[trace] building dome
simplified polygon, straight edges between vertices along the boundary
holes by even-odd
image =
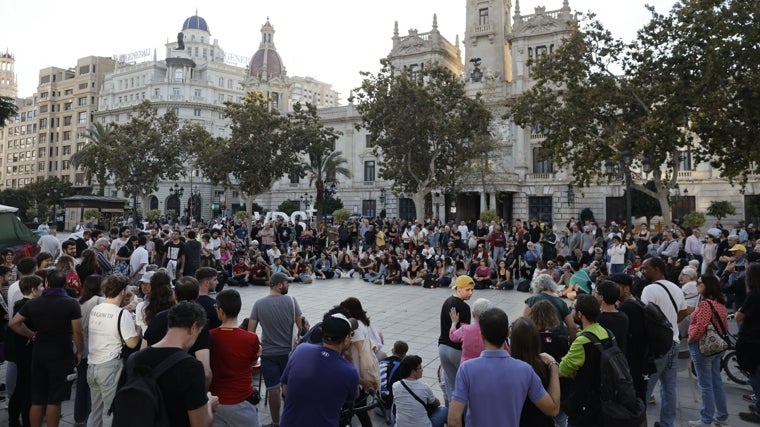
[[[192,29],[196,29],[211,33],[210,32],[208,26],[204,18],[200,17],[196,13],[196,15],[190,17],[185,20],[183,24],[182,30]]]
[[[283,72],[282,59],[276,50],[266,48],[260,49],[253,55],[249,65],[249,75],[256,77],[268,78],[280,76]]]

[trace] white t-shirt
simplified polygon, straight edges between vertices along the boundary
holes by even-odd
[[[687,308],[683,291],[677,285],[667,280],[664,279],[656,281],[666,286],[668,291],[660,285],[653,283],[645,286],[640,300],[645,304],[651,302],[659,306],[662,311],[671,323],[673,331],[673,340],[679,343],[678,316],[678,312]],[[675,302],[678,310],[675,310],[673,303],[668,295],[669,293]]]
[[[145,322],[145,318],[144,309],[147,307],[148,303],[147,301],[141,301],[136,305],[135,314],[135,324],[140,327],[143,334],[144,334],[147,328],[147,324]]]
[[[698,300],[699,295],[696,281],[689,281],[682,286],[682,290],[687,306],[692,308],[696,307]]]
[[[210,241],[211,245],[213,249],[213,255],[216,260],[220,260],[221,256],[221,246],[222,242],[220,238],[211,238]]]
[[[140,246],[134,250],[130,258],[130,272],[136,272],[136,274],[145,274],[145,268],[149,262],[149,256],[148,252],[144,247]],[[138,267],[141,270],[137,271]]]
[[[9,315],[9,319],[12,320],[15,313],[13,312],[15,303],[23,298],[23,294],[20,290],[19,282],[18,280],[11,284],[8,290],[8,302],[7,300]]]
[[[415,380],[403,379],[394,383],[392,387],[393,391],[394,401],[396,408],[396,425],[408,427],[432,427],[432,423],[428,417],[426,409],[420,402],[416,400],[402,384],[401,381],[409,387],[419,399],[427,403],[432,403],[436,400],[431,388],[421,380]]]
[[[114,260],[116,255],[121,248],[122,247],[127,244],[127,239],[117,238],[111,244],[111,252],[110,256],[112,261]]]
[[[89,335],[88,340],[89,348],[88,365],[98,365],[119,358],[122,346],[121,339],[119,333],[119,326],[125,341],[129,339],[137,336],[134,322],[129,312],[114,304],[110,303],[101,303],[94,307],[90,313],[88,331]],[[124,312],[121,317],[121,324],[117,326],[117,322],[119,318],[119,314],[123,309]]]

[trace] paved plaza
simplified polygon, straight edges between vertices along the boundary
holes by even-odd
[[[356,278],[318,281],[308,285],[297,283],[291,285],[289,294],[297,299],[306,318],[313,324],[320,320],[324,312],[344,299],[353,296],[360,299],[372,323],[385,337],[385,348],[389,353],[394,340],[405,340],[409,345],[409,354],[417,354],[423,359],[424,379],[441,399],[442,395],[436,375],[439,364],[437,346],[439,331],[440,308],[443,302],[451,293],[451,289],[429,289],[400,285],[373,285]],[[678,403],[677,426],[687,427],[687,421],[699,419],[699,393],[696,380],[688,375],[688,360],[680,360],[681,367],[678,380]],[[478,298],[486,298],[507,312],[511,321],[521,315],[528,294],[515,291],[476,290],[470,304]],[[741,395],[750,391],[749,386],[739,386],[726,378],[724,382],[729,404],[729,421],[732,426],[749,425],[738,418],[738,412],[747,410],[747,403],[742,400]],[[243,315],[247,315],[255,301],[268,293],[268,288],[263,287],[236,288],[243,297]],[[62,426],[73,425],[73,400],[64,404]],[[259,405],[261,424],[270,423],[269,411],[263,400]],[[650,405],[648,413],[651,427],[659,411],[659,405]],[[375,417],[374,424],[378,426],[385,425],[381,417]],[[7,425],[7,419],[3,419],[2,425]],[[355,419],[354,425],[359,425]]]

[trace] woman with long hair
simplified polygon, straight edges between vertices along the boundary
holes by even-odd
[[[74,267],[82,283],[91,275],[98,275],[101,273],[96,254],[93,249],[85,249],[82,254],[81,262]]]
[[[119,274],[128,276],[130,272],[130,268],[129,264],[131,255],[134,250],[137,247],[138,237],[133,235],[128,238],[126,243],[120,248],[115,256],[114,270],[113,274]]]
[[[61,255],[56,262],[55,267],[56,268],[66,273],[66,282],[65,287],[74,293],[73,297],[78,297],[82,291],[82,283],[79,276],[75,270],[74,260],[71,256],[65,255]]]
[[[155,315],[164,310],[170,308],[176,304],[170,284],[171,280],[168,274],[163,271],[156,271],[150,279],[150,292],[147,296],[145,301],[139,303],[135,311],[136,315],[135,321],[143,334],[147,329],[148,325]]]
[[[724,351],[707,357],[701,353],[699,342],[706,332],[707,326],[712,325],[719,334],[724,335],[723,331],[728,331],[727,315],[724,296],[721,291],[719,279],[714,276],[702,276],[697,282],[698,291],[702,299],[692,314],[688,330],[689,351],[696,370],[698,383],[701,393],[701,419],[697,421],[689,421],[689,425],[694,427],[709,426],[715,424],[719,426],[727,426],[728,415],[725,392],[723,387],[721,375],[721,362]]]
[[[551,382],[559,383],[559,371],[550,367],[558,362],[547,353],[541,353],[541,341],[539,333],[536,327],[530,319],[521,316],[513,324],[510,330],[510,340],[511,356],[516,359],[521,360],[529,364],[540,378],[544,388],[548,390]],[[553,418],[542,413],[530,400],[526,398],[520,418],[520,427],[551,427],[555,426]]]
[[[710,274],[714,272],[713,264],[717,257],[718,245],[714,236],[706,232],[705,240],[702,246],[701,253],[702,257],[701,272],[702,275]]]
[[[87,361],[89,349],[89,317],[92,310],[95,306],[105,301],[102,295],[102,289],[101,285],[103,277],[99,275],[89,275],[83,282],[81,296],[79,300],[81,307],[84,345],[82,359],[77,368],[76,392],[75,397],[74,417],[75,423],[86,422],[91,406],[89,385],[87,381]]]

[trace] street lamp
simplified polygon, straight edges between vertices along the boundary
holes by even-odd
[[[378,191],[380,191],[379,201],[383,206],[383,210],[384,212],[386,208],[385,203],[386,205],[386,190],[383,188],[382,188]]]
[[[627,149],[622,152],[622,160],[625,171],[626,199],[626,218],[627,226],[629,230],[633,230],[632,211],[632,203],[631,186],[632,182],[630,168],[632,158],[630,150]]]
[[[191,188],[189,203],[189,217],[197,220],[197,214],[196,209],[200,204],[199,202],[200,198],[200,191],[197,186]]]
[[[179,200],[179,205],[180,209],[178,209],[177,215],[179,216],[181,212],[178,212],[181,210],[182,202],[182,197],[184,193],[184,187],[181,187],[175,182],[174,186],[169,189],[170,196],[176,196]],[[189,219],[188,222],[189,224]]]

